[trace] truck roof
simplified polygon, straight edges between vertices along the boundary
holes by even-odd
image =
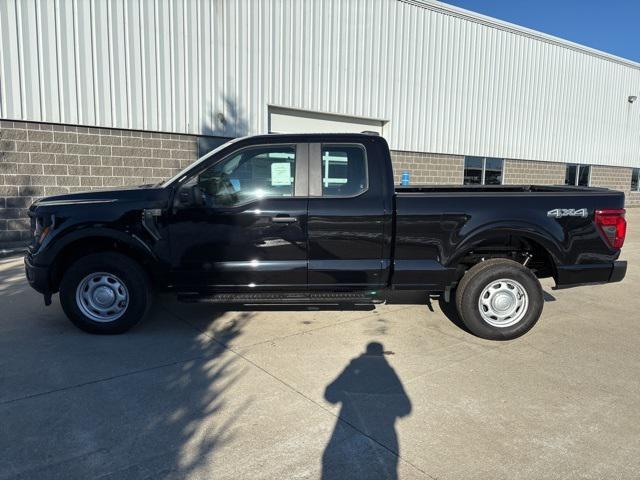
[[[323,133],[277,133],[261,134],[242,137],[236,140],[255,139],[263,138],[267,139],[280,138],[285,138],[289,139],[293,138],[298,139],[301,141],[308,141],[318,139],[325,139],[328,137],[339,139],[340,138],[351,139],[359,137],[363,139],[371,139],[372,137],[383,138],[374,132],[349,133],[341,132],[327,132]]]

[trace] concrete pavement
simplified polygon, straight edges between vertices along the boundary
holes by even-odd
[[[640,209],[628,211],[629,233],[622,256],[631,262],[626,280],[620,284],[551,291],[552,282],[544,282],[548,294],[542,319],[524,338],[503,343],[480,340],[461,330],[440,312],[417,306],[382,306],[372,310],[332,311],[221,311],[206,305],[184,305],[166,297],[158,299],[146,321],[125,336],[102,337],[83,334],[67,321],[56,298],[49,309],[26,284],[20,259],[0,259],[0,479],[27,478],[178,478],[201,479],[251,478],[342,479],[352,478],[453,479],[638,478],[640,468],[640,358],[638,324],[640,317]]]

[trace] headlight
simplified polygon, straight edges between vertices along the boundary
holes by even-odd
[[[43,216],[39,215],[35,217],[35,226],[32,219],[33,238],[34,246],[39,246],[43,242],[46,237],[55,226],[55,215],[47,215]]]

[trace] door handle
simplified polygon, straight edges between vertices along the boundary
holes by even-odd
[[[272,217],[272,222],[275,223],[292,223],[297,222],[297,218],[296,217],[284,216],[275,216],[277,217]]]

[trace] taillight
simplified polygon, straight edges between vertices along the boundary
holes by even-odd
[[[602,233],[611,248],[618,249],[622,248],[625,239],[626,231],[625,209],[603,209],[595,211],[595,222],[597,226]]]

